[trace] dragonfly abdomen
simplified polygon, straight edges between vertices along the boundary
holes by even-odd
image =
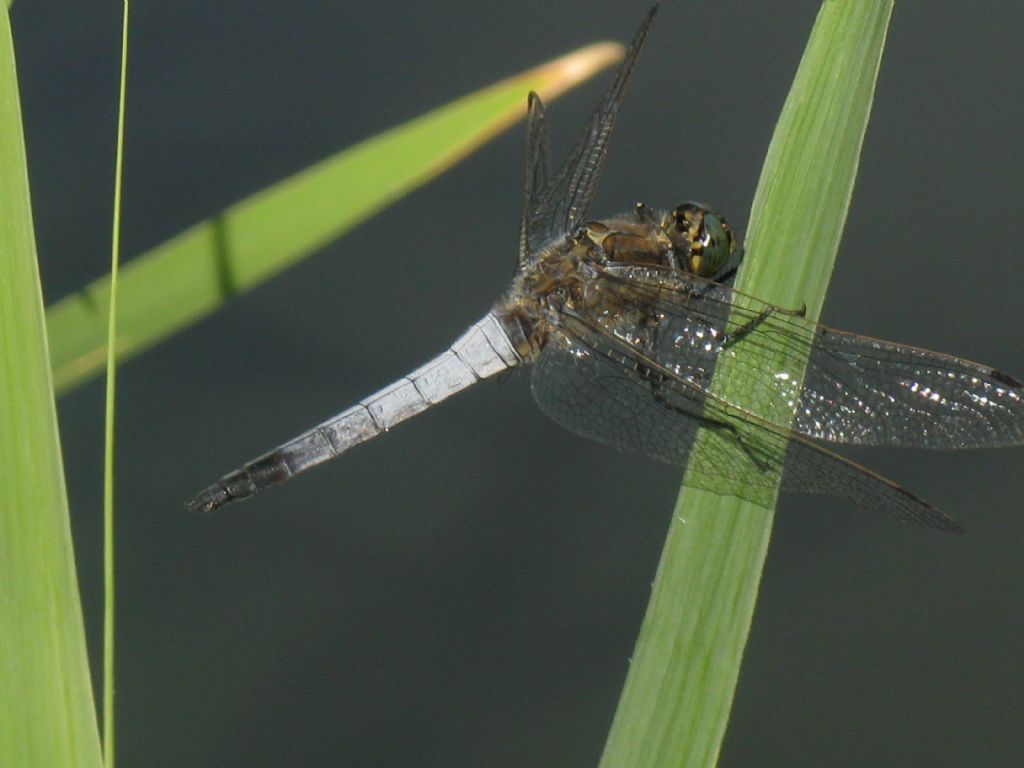
[[[479,381],[521,363],[522,359],[499,317],[492,311],[455,341],[448,350],[421,367],[336,416],[223,477],[191,500],[187,506],[194,511],[209,512],[230,502],[246,498],[338,456],[350,448],[374,437]]]

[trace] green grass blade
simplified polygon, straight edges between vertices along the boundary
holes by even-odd
[[[97,767],[102,763],[74,562],[35,247],[14,55],[8,13],[0,12],[0,347],[3,361],[0,367],[0,764],[14,768],[53,766]]]
[[[109,311],[108,315],[104,441],[103,500],[104,542],[103,703],[103,755],[105,768],[113,768],[115,761],[114,685],[115,640],[114,479],[114,440],[117,345],[110,342],[116,337],[123,169],[126,91],[129,2],[124,0],[123,10],[114,184]]]
[[[755,503],[700,489],[700,479],[688,471],[677,503],[635,653],[602,760],[601,766],[710,766],[716,763],[727,723],[769,539],[777,490]],[[822,306],[852,191],[892,6],[891,0],[831,0],[822,6],[770,146],[752,207],[744,267],[736,288],[782,306],[797,307],[805,301],[810,316],[816,318]],[[720,365],[713,384],[717,392],[743,399],[727,365]],[[691,465],[714,458],[698,454],[710,445],[698,439]]]
[[[469,95],[369,139],[228,208],[219,215],[198,224],[127,264],[121,272],[117,347],[120,357],[132,356],[216,309],[231,295],[247,290],[310,254],[403,195],[432,178],[524,116],[527,92],[533,89],[549,100],[622,57],[622,46],[613,42],[591,45]],[[110,293],[109,278],[103,278],[49,308],[47,317],[57,392],[62,393],[100,372],[105,358],[107,309]]]

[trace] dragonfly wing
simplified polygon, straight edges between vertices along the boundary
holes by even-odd
[[[675,464],[686,462],[700,427],[711,450],[703,451],[690,481],[710,491],[763,503],[771,498],[777,474],[781,471],[783,489],[847,497],[860,507],[941,530],[956,531],[960,527],[939,510],[877,474],[828,451],[789,430],[717,398],[706,389],[709,373],[680,375],[658,364],[648,344],[619,336],[578,317],[566,316],[560,334],[553,336],[535,364],[532,382],[534,396],[542,410],[558,423],[574,432],[618,448],[638,451],[653,458]]]
[[[784,401],[794,405],[793,423],[778,424],[806,436],[838,443],[933,448],[992,447],[1024,443],[1024,392],[1021,382],[990,367],[937,352],[834,330],[716,283],[651,268],[610,267],[596,278],[593,285],[612,303],[636,314],[655,313],[663,330],[657,357],[669,369],[684,374],[696,364],[705,367],[722,354],[734,358],[733,373],[741,378],[750,399],[737,405],[758,413],[766,413],[765,403]]]
[[[525,178],[524,207],[520,233],[519,252],[520,265],[533,253],[541,248],[546,242],[545,233],[539,232],[536,219],[538,205],[550,183],[550,153],[544,104],[538,94],[531,92],[528,98],[526,161]]]
[[[656,11],[655,6],[648,13],[637,32],[611,85],[602,98],[591,119],[556,176],[541,196],[528,204],[527,215],[529,232],[538,246],[572,231],[584,218],[595,193],[607,151],[609,139],[625,92],[625,88],[644,43],[645,38]]]
[[[813,349],[796,422],[799,431],[836,442],[908,446],[928,448],[966,448],[1016,445],[1024,442],[1024,391],[1019,381],[988,366],[944,354],[897,343],[851,334],[820,326],[815,331]]]

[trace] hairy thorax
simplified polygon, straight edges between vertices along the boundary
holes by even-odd
[[[668,213],[655,213],[640,203],[633,213],[584,223],[572,233],[551,243],[533,254],[523,263],[509,291],[494,307],[521,357],[531,360],[543,348],[565,314],[577,313],[615,323],[621,309],[594,285],[594,278],[600,271],[614,267],[640,266],[715,280],[726,269],[736,249],[735,238],[724,219],[700,203],[684,203]]]

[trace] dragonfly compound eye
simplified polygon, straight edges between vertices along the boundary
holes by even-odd
[[[701,236],[703,254],[698,268],[694,270],[700,277],[713,277],[723,269],[735,248],[735,239],[726,221],[718,215],[711,212],[706,212],[703,221],[703,229]]]
[[[722,270],[735,248],[735,239],[726,221],[701,203],[687,202],[675,208],[666,219],[664,226],[676,252],[686,269],[701,277],[713,277]]]

